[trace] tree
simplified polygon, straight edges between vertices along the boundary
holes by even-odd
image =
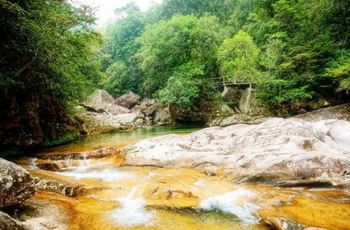
[[[138,66],[137,59],[135,55],[139,49],[140,45],[137,39],[142,33],[145,25],[143,14],[134,4],[130,4],[122,8],[115,10],[119,17],[118,21],[113,23],[108,26],[105,41],[106,46],[104,51],[110,56],[109,65],[106,66],[107,79],[102,84],[109,92],[116,96],[124,93],[130,91],[137,93],[142,94],[141,86],[143,81],[143,73]],[[121,65],[125,67],[121,68],[120,69]]]
[[[200,64],[190,62],[179,67],[174,73],[167,81],[166,85],[159,93],[159,97],[161,102],[165,104],[175,105],[179,106],[183,108],[188,108],[192,106],[194,102],[200,95],[200,86],[206,83],[201,82],[200,78],[203,74],[203,66],[199,65]]]
[[[160,14],[163,19],[168,19],[176,15],[194,15],[198,17],[201,17],[206,15],[210,15],[215,16],[222,21],[226,21],[229,17],[235,5],[235,0],[222,0],[218,1],[214,0],[203,0],[199,1],[195,0],[164,0],[162,5]]]
[[[222,89],[217,83],[222,75],[237,83],[254,84],[260,105],[286,108],[296,104],[301,104],[319,97],[326,97],[333,101],[339,100],[339,95],[348,89],[348,63],[347,58],[350,48],[349,33],[350,29],[349,16],[350,2],[346,0],[327,0],[299,1],[277,0],[226,0],[222,1],[210,0],[199,1],[195,0],[164,0],[161,4],[144,13],[132,8],[118,21],[122,24],[131,15],[139,15],[132,21],[143,20],[142,29],[132,26],[121,29],[114,28],[117,35],[114,40],[121,45],[112,49],[119,53],[126,49],[132,51],[117,60],[123,62],[126,67],[120,76],[127,79],[124,84],[119,84],[120,92],[131,87],[135,87],[146,96],[154,96],[175,94],[170,85],[178,87],[182,85],[181,80],[191,85],[190,89],[198,88],[198,98],[209,100]],[[202,74],[184,78],[181,69],[191,65],[200,67]],[[176,103],[171,98],[189,97],[187,93],[168,98],[164,103]],[[124,39],[116,38],[129,30],[132,36],[120,36]],[[194,104],[198,99],[188,99]],[[224,38],[233,37],[223,42]],[[115,57],[110,63],[117,61]]]
[[[348,50],[339,50],[335,58],[331,61],[329,65],[331,65],[326,70],[325,76],[335,80],[335,84],[338,86],[337,89],[339,91],[346,90],[348,94],[350,90],[350,51]]]
[[[76,134],[75,124],[67,114],[73,109],[77,102],[87,96],[97,84],[102,74],[100,67],[99,55],[100,37],[93,29],[94,18],[92,9],[85,6],[78,8],[74,7],[66,1],[50,0],[35,0],[31,1],[9,0],[1,0],[0,5],[0,27],[1,31],[0,64],[0,110],[7,113],[0,113],[0,144],[27,146],[39,145],[46,140],[60,139],[66,141]]]
[[[176,16],[168,21],[161,21],[156,24],[147,26],[144,32],[140,38],[141,48],[138,53],[141,67],[145,74],[146,79],[144,83],[144,88],[146,95],[157,95],[159,91],[166,87],[169,89],[168,83],[175,84],[174,80],[168,81],[169,77],[178,78],[180,69],[185,69],[190,65],[200,66],[201,74],[196,74],[191,77],[199,80],[197,86],[202,100],[210,98],[214,87],[213,79],[218,76],[218,68],[216,62],[216,56],[215,52],[224,37],[224,34],[216,18],[211,16],[207,17],[198,18],[194,16]],[[174,91],[167,90],[169,93]]]
[[[250,36],[245,31],[241,31],[232,38],[225,39],[221,46],[219,47],[218,52],[218,59],[221,66],[223,76],[227,79],[231,80],[235,83],[249,83],[249,84],[258,82],[260,74],[257,68],[258,60],[259,50],[255,44]]]
[[[2,46],[0,50],[1,56],[0,64],[1,82],[4,87],[14,92],[18,92],[45,91],[55,96],[62,103],[66,104],[87,95],[90,91],[93,85],[97,83],[101,75],[98,57],[96,50],[100,43],[100,38],[98,34],[94,32],[91,26],[94,21],[93,12],[89,7],[75,8],[68,3],[63,1],[51,1],[37,0],[28,2],[26,1],[9,1],[5,0],[1,2],[1,29],[3,35],[1,39]]]

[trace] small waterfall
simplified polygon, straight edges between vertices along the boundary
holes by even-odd
[[[260,207],[252,203],[246,202],[242,203],[242,199],[247,200],[255,196],[255,193],[245,189],[237,189],[237,190],[217,196],[213,196],[206,199],[201,202],[200,207],[201,208],[208,211],[218,210],[224,213],[231,214],[235,216],[245,223],[253,224],[257,224],[259,219],[256,214],[256,210],[260,208]]]
[[[249,111],[250,107],[250,103],[252,87],[250,83],[249,86],[242,95],[241,99],[240,100],[239,107],[240,111],[244,114],[247,114]]]
[[[146,210],[146,203],[142,197],[137,197],[136,194],[142,187],[147,186],[147,180],[156,174],[151,173],[142,179],[139,184],[133,187],[126,197],[121,198],[117,199],[117,200],[121,207],[117,209],[112,212],[112,219],[119,225],[130,227],[134,227],[143,225],[147,227],[152,225],[155,218],[155,211],[150,211]]]
[[[130,173],[121,171],[113,167],[104,168],[100,169],[99,167],[103,166],[108,165],[108,163],[98,162],[91,162],[87,155],[84,155],[82,160],[76,160],[71,157],[67,157],[66,160],[68,166],[65,170],[60,172],[55,173],[61,175],[71,177],[77,180],[84,179],[95,179],[103,181],[111,181],[125,179],[134,177],[134,175]]]

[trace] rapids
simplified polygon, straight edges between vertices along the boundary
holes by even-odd
[[[212,230],[227,229],[269,229],[280,217],[302,225],[330,229],[350,229],[350,191],[343,189],[334,189],[280,188],[249,184],[232,184],[232,178],[226,175],[207,175],[192,169],[173,169],[150,166],[134,167],[120,164],[123,160],[121,155],[104,156],[99,158],[89,158],[89,151],[104,146],[122,147],[128,144],[150,137],[171,133],[187,133],[198,128],[155,128],[151,129],[101,135],[84,139],[72,144],[42,151],[31,158],[22,160],[21,164],[27,168],[33,175],[52,181],[58,181],[84,187],[84,192],[73,197],[64,196],[57,193],[42,191],[37,192],[35,199],[49,201],[59,206],[67,213],[68,218],[67,229],[164,229],[168,230],[177,229],[199,230],[204,229]],[[57,164],[58,170],[43,170],[37,166],[44,162]],[[82,157],[72,158],[69,153],[84,151]],[[62,159],[51,160],[49,156],[62,154]]]

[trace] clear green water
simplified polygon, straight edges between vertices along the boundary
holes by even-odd
[[[144,139],[170,134],[187,134],[200,129],[204,128],[204,126],[194,125],[179,125],[172,127],[149,127],[141,128],[130,131],[120,131],[102,134],[87,136],[65,145],[56,147],[51,149],[68,150],[69,149],[78,147],[82,149],[86,148],[97,147],[101,147],[113,145],[120,145],[131,144]]]
[[[131,142],[137,141],[153,137],[158,136],[170,134],[186,134],[198,130],[204,127],[192,126],[178,126],[174,127],[154,127],[142,128],[131,131],[122,131],[110,133],[95,135],[89,136],[80,140],[75,142],[75,144],[84,145],[88,145],[92,143],[104,145],[105,144],[116,144],[120,142],[126,141]]]

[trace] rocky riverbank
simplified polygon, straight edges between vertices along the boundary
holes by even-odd
[[[139,96],[131,92],[123,95],[115,99],[104,90],[96,90],[86,101],[81,104],[81,113],[78,115],[86,134],[95,134],[121,130],[128,130],[143,127],[169,125],[174,125],[179,122],[194,123],[192,122],[203,123],[208,123],[218,117],[226,117],[233,114],[233,111],[227,106],[220,106],[213,102],[203,103],[197,106],[195,106],[190,110],[186,110],[172,106],[167,106],[162,104],[156,99],[152,99],[146,98],[141,101]]]
[[[204,212],[216,210],[239,218],[239,223],[226,223],[222,216],[214,217],[220,219],[216,226],[243,226],[241,222],[251,224],[252,229],[307,229],[311,226],[333,229],[346,229],[349,225],[342,220],[348,218],[348,211],[350,180],[350,122],[348,121],[347,106],[342,106],[315,112],[294,118],[267,118],[258,122],[248,119],[249,124],[224,125],[207,128],[184,135],[171,134],[143,140],[129,145],[125,142],[103,147],[55,149],[35,154],[34,158],[24,158],[17,161],[23,168],[13,163],[0,159],[0,190],[0,221],[5,229],[59,229],[95,227],[103,226],[108,230],[127,223],[118,213],[137,219],[132,213],[149,218],[144,222],[136,222],[145,228],[149,225],[163,224],[168,225],[175,215],[180,225],[187,229],[194,229],[199,226],[205,228],[211,225],[201,220],[192,225],[185,225],[182,213],[189,212],[188,221],[193,221],[193,215],[206,215]],[[322,220],[325,209],[333,211],[336,222],[324,222],[312,216],[316,213]],[[105,221],[110,218],[110,213],[116,213],[118,221]],[[130,210],[123,206],[132,205],[138,208]],[[152,219],[156,212],[160,219],[156,221]],[[85,218],[92,218],[88,224],[84,224]],[[111,115],[103,111],[103,115]]]
[[[66,213],[62,212],[62,208],[49,201],[35,198],[33,196],[38,188],[36,181],[27,170],[13,163],[0,158],[0,230],[43,230],[52,229],[63,230],[67,229],[67,220]]]
[[[131,92],[115,99],[104,90],[96,90],[82,105],[85,111],[80,113],[79,117],[82,122],[84,130],[88,134],[94,134],[103,133],[120,130],[128,130],[145,126],[168,125],[173,124],[174,122],[171,117],[168,107],[162,105],[157,101],[153,99],[145,99],[141,101],[139,96]]]
[[[201,130],[185,136],[175,135],[168,135],[142,141],[125,148],[125,164],[141,166],[150,165],[173,168],[183,167],[199,169],[209,174],[226,174],[234,176],[237,182],[262,182],[275,185],[298,184],[323,184],[333,186],[350,186],[350,122],[343,120],[323,120],[316,122],[310,122],[299,119],[293,119],[271,118],[257,125],[246,125],[242,124],[223,127],[214,127]]]

